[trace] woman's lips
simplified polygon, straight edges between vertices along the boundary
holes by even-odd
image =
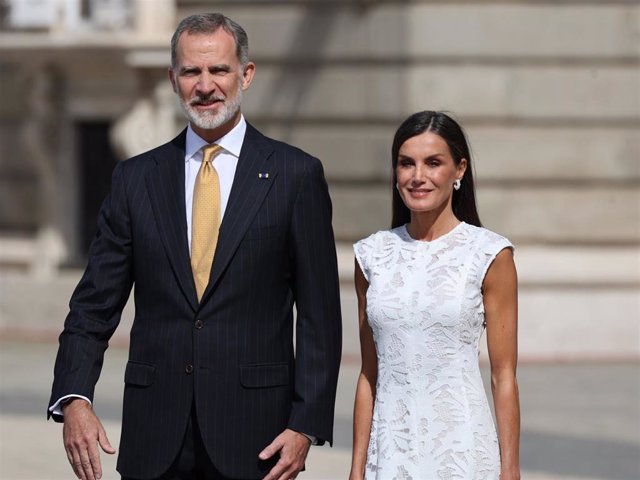
[[[417,198],[422,198],[428,195],[428,194],[432,192],[432,190],[420,189],[409,189],[409,192],[412,197]]]

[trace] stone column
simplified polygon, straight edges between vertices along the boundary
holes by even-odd
[[[119,158],[125,159],[155,147],[170,140],[176,134],[174,95],[165,72],[157,69],[145,69],[138,70],[139,83],[137,100],[128,112],[117,120],[111,130],[112,143]]]
[[[139,0],[134,3],[135,13],[135,28],[137,36],[145,38],[156,37],[173,31],[175,27],[176,4],[176,0]]]
[[[66,254],[66,250],[60,225],[59,201],[58,196],[61,192],[58,185],[60,176],[57,166],[57,159],[60,153],[60,122],[59,115],[62,110],[62,79],[58,71],[49,65],[35,64],[30,73],[31,87],[27,96],[29,114],[25,118],[21,134],[21,141],[26,158],[31,164],[38,179],[39,205],[38,220],[39,228],[36,238],[36,252],[30,266],[32,273],[39,277],[47,278],[52,275]]]

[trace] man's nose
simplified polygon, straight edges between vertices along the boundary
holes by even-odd
[[[209,94],[215,91],[216,85],[212,76],[206,73],[199,76],[198,81],[196,85],[196,89],[198,93],[203,94]]]

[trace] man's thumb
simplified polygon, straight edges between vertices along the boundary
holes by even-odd
[[[98,440],[100,446],[104,452],[108,454],[112,454],[116,453],[116,450],[111,445],[104,429],[100,427],[99,431]]]
[[[282,448],[282,443],[279,436],[275,440],[262,451],[258,455],[261,460],[266,460],[270,458]]]

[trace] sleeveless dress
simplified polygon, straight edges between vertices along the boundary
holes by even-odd
[[[481,286],[489,266],[501,250],[514,247],[507,239],[491,231],[462,222],[448,233],[429,242],[411,239],[405,226],[376,233],[354,244],[356,258],[369,285],[366,296],[368,321],[372,329],[378,360],[377,385],[365,474],[366,480],[498,480],[500,471],[500,459],[497,435],[478,366],[479,341],[484,327],[484,310]]]

